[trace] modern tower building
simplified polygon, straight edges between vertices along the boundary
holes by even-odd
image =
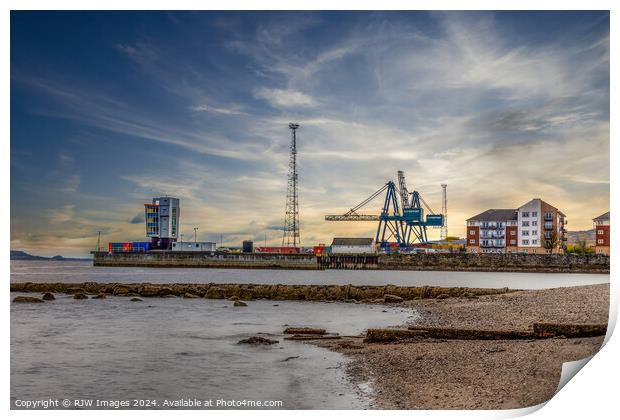
[[[180,222],[180,199],[168,196],[153,198],[152,203],[144,205],[145,209],[146,237],[151,238],[152,249],[170,249],[172,245],[178,238]]]

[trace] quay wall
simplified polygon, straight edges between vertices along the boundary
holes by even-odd
[[[199,268],[236,268],[267,269],[297,269],[314,270],[318,269],[315,256],[307,254],[287,254],[227,253],[168,251],[157,251],[144,253],[117,252],[113,253],[103,252],[94,252],[93,265],[98,266],[109,266],[172,267]]]
[[[561,273],[609,273],[610,267],[610,257],[603,255],[547,254],[497,254],[465,253],[436,253],[432,254],[384,254],[378,256],[378,267],[385,270],[474,271],[510,272],[538,272]]]
[[[554,254],[550,255],[534,254],[487,254],[463,253],[401,254],[388,254],[328,255],[316,256],[307,254],[215,253],[203,252],[156,251],[145,253],[122,253],[94,252],[94,266],[182,267],[211,268],[224,268],[316,270],[332,269],[363,270],[397,270],[526,272],[571,273],[610,273],[610,257],[603,255]]]

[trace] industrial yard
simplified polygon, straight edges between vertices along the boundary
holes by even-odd
[[[448,213],[447,184],[441,184],[442,194],[441,212],[434,211],[417,190],[409,191],[404,171],[397,170],[397,181],[389,180],[377,190],[342,214],[325,215],[325,222],[376,223],[375,237],[334,237],[331,243],[302,246],[300,228],[297,143],[300,124],[292,122],[288,125],[291,135],[282,241],[280,246],[255,246],[254,240],[244,240],[239,246],[225,247],[214,242],[199,242],[195,226],[193,241],[184,240],[180,233],[181,213],[181,199],[170,196],[155,197],[144,205],[146,241],[110,242],[106,253],[99,240],[94,254],[94,266],[139,266],[162,267],[299,269],[309,270],[342,269],[440,270],[481,271],[609,272],[609,212],[593,220],[597,227],[597,255],[565,255],[567,216],[557,208],[539,199],[534,199],[516,209],[490,209],[466,220],[467,234],[465,239],[449,237],[447,225]],[[440,240],[429,241],[429,229],[440,229]],[[382,203],[379,213],[367,213],[376,202]]]

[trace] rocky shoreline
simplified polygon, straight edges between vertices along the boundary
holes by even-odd
[[[466,288],[328,285],[192,284],[131,284],[86,282],[82,283],[11,283],[11,292],[42,293],[49,301],[51,292],[72,295],[77,299],[102,298],[108,295],[149,298],[179,297],[252,301],[257,299],[327,301],[388,305],[416,310],[421,315],[414,324],[367,332],[366,336],[353,337],[329,334],[322,328],[295,327],[284,330],[285,340],[305,341],[343,354],[351,360],[345,369],[353,382],[361,386],[370,383],[375,407],[389,409],[510,409],[537,405],[552,398],[557,387],[563,362],[582,359],[596,353],[603,342],[609,311],[609,284],[604,284],[539,290],[483,289]],[[251,337],[242,343],[255,344],[272,344],[259,337]],[[23,296],[23,303],[46,301],[30,296]]]
[[[95,295],[106,294],[120,296],[163,297],[173,296],[196,297],[212,299],[229,299],[233,297],[243,300],[265,299],[278,300],[335,301],[373,303],[397,303],[406,301],[436,298],[441,299],[452,297],[474,298],[480,296],[508,293],[514,290],[506,288],[433,287],[429,286],[413,287],[387,285],[383,286],[319,285],[218,284],[214,283],[179,284],[131,283],[99,283],[95,282],[75,283],[29,283],[11,283],[9,291],[14,292],[80,294]]]
[[[603,343],[604,336],[572,338],[557,335],[547,339],[526,338],[522,339],[440,339],[421,336],[406,338],[394,343],[370,343],[361,338],[350,338],[338,340],[323,340],[314,344],[345,354],[351,359],[346,371],[356,384],[372,383],[376,408],[393,409],[512,409],[537,405],[553,397],[559,381],[563,362],[582,359],[595,354]],[[401,303],[396,305],[417,309],[424,316],[416,322],[416,328],[461,328],[487,330],[533,329],[533,325],[539,322],[565,324],[607,324],[609,308],[609,284],[530,291],[519,291],[470,299],[466,298],[428,299]]]

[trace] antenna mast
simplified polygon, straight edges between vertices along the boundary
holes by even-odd
[[[448,235],[447,218],[447,184],[441,184],[442,190],[442,206],[443,224],[442,224],[440,237],[444,240],[446,239]]]
[[[297,152],[296,141],[296,131],[299,127],[299,124],[290,122],[289,127],[291,134],[290,154],[289,163],[287,190],[284,229],[282,242],[282,246],[290,246],[297,247],[300,243],[299,217],[298,204],[298,198],[297,181],[298,177],[296,163]]]

